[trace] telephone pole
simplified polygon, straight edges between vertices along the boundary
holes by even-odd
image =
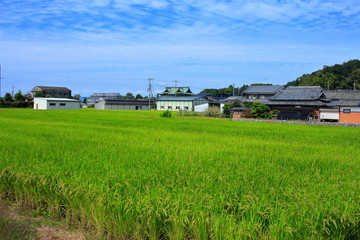
[[[233,98],[235,95],[235,83],[233,83]]]
[[[153,98],[152,90],[152,86],[151,81],[154,79],[149,77],[148,79],[149,83],[148,90],[149,94],[148,99],[149,97],[149,110],[151,110],[151,98]]]
[[[0,67],[0,98],[1,96],[1,82],[2,78],[1,71],[1,64]]]

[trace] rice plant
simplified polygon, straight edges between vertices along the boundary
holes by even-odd
[[[360,151],[359,147],[360,129],[323,126],[311,126],[268,123],[238,122],[212,118],[179,117],[163,118],[156,111],[99,111],[91,109],[81,110],[36,111],[31,109],[8,109],[0,111],[0,196],[48,214],[65,218],[69,226],[82,228],[103,239],[312,239],[359,239]]]

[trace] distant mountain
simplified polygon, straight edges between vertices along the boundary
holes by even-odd
[[[320,86],[326,89],[354,89],[352,88],[360,89],[360,60],[356,59],[348,61],[342,64],[336,64],[332,66],[324,66],[322,70],[316,71],[310,74],[305,74],[293,81],[286,84],[286,86]]]

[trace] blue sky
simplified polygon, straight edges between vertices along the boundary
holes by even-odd
[[[153,77],[154,92],[161,92],[165,86],[174,86],[174,80],[179,81],[178,86],[190,86],[195,93],[205,88],[219,88],[226,87],[233,83],[237,86],[261,82],[276,84],[285,84],[304,74],[320,69],[325,65],[331,65],[360,58],[360,0],[292,0],[245,0],[241,1],[221,0],[197,1],[193,0],[68,0],[0,0],[0,63],[2,67],[2,96],[13,89],[28,92],[34,85],[57,86],[65,86],[86,97],[95,92],[119,92],[123,94],[130,92],[147,95],[147,77]]]

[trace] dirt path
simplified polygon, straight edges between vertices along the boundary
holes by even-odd
[[[83,240],[87,239],[84,234],[79,231],[70,231],[64,230],[63,224],[58,221],[50,220],[44,217],[34,217],[32,211],[18,206],[14,204],[10,204],[0,199],[0,240],[16,240],[20,239],[35,240]]]

